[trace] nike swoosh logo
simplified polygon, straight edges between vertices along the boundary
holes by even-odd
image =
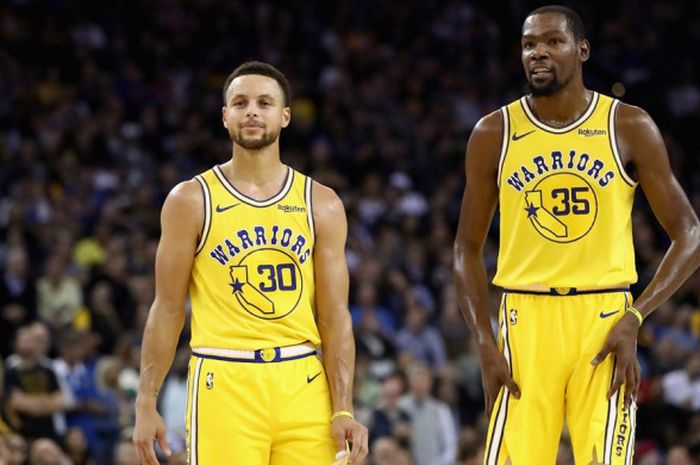
[[[619,312],[619,310],[615,310],[617,311],[607,312],[608,313],[602,312],[599,314],[600,318],[604,318],[603,319],[611,316]]]
[[[219,213],[226,211],[234,207],[239,205],[241,203],[237,203],[224,207],[219,206],[221,205],[217,205],[216,210]]]
[[[532,130],[530,131],[520,135],[518,135],[515,133],[513,133],[512,137],[512,141],[516,141],[525,137],[534,132],[536,131],[534,130]]]
[[[308,374],[307,377],[307,384],[311,383],[312,381],[318,377],[321,373],[322,372],[320,372],[315,375],[311,377]]]

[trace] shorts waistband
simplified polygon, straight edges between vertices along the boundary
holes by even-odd
[[[555,296],[569,296],[591,294],[608,293],[629,292],[629,287],[604,288],[602,289],[579,289],[572,287],[559,287],[557,288],[551,288],[548,290],[535,290],[513,289],[503,289],[504,293],[519,294],[542,295]]]
[[[317,354],[316,347],[310,344],[295,345],[280,347],[266,348],[254,350],[243,350],[200,347],[196,347],[192,349],[192,355],[200,358],[204,358],[236,362],[253,363],[273,363],[304,358],[310,356]]]

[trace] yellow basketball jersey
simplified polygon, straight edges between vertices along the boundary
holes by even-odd
[[[625,171],[618,152],[615,128],[615,116],[619,101],[594,92],[589,106],[579,119],[564,127],[552,127],[538,120],[531,110],[525,97],[501,108],[504,127],[498,175],[500,215],[500,244],[495,284],[508,289],[534,286],[592,288],[629,284],[636,281],[632,235],[631,212],[636,184]]]
[[[275,196],[263,201],[255,200],[237,191],[218,166],[195,177],[203,190],[205,219],[200,240],[196,250],[189,290],[192,309],[192,329],[191,346],[250,350],[296,344],[308,341],[316,345],[321,342],[315,320],[315,294],[313,261],[314,227],[311,206],[311,179],[290,168],[282,189]]]

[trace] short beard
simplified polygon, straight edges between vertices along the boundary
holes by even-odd
[[[528,82],[526,86],[528,93],[535,97],[546,97],[554,95],[558,91],[563,87],[563,83],[553,79],[549,82],[543,86],[539,87],[533,86],[532,82]]]
[[[559,81],[555,73],[552,80],[551,80],[543,86],[537,86],[533,85],[532,81],[528,80],[526,87],[528,93],[535,97],[547,97],[551,96],[555,94],[565,86],[570,80],[563,81]]]
[[[241,136],[241,132],[235,133],[233,131],[229,131],[230,139],[236,144],[247,150],[260,150],[273,144],[277,139],[279,137],[280,131],[273,133],[264,132],[260,139],[250,140],[246,139]]]

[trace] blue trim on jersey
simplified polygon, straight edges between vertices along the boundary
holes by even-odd
[[[565,134],[577,128],[587,121],[597,108],[600,97],[598,92],[592,91],[592,97],[583,113],[575,120],[568,124],[560,127],[549,125],[538,117],[532,109],[530,103],[527,99],[527,96],[524,96],[519,99],[520,104],[526,117],[532,124],[546,132],[557,135]]]
[[[205,179],[200,175],[194,177],[198,182],[202,191],[203,199],[203,212],[204,216],[199,240],[195,252],[195,257],[200,253],[204,246],[210,232],[213,218],[212,215],[212,205],[211,192]]]
[[[258,200],[247,195],[236,189],[232,182],[227,178],[220,165],[216,165],[213,170],[217,178],[224,188],[232,195],[239,200],[250,206],[258,208],[264,208],[279,202],[286,197],[291,190],[293,185],[295,173],[291,167],[287,166],[287,171],[285,178],[279,191],[269,198],[262,200]]]
[[[505,159],[508,152],[509,146],[511,128],[510,121],[510,114],[507,106],[503,106],[500,111],[501,111],[502,134],[499,153],[499,162],[497,184],[500,189],[501,183],[501,179],[503,175],[503,167],[505,163]]]
[[[200,354],[193,351],[192,355],[199,358],[233,362],[248,363],[276,363],[280,362],[300,359],[315,355],[318,353],[314,350],[297,356],[281,358],[280,354],[280,347],[274,348],[275,352],[275,358],[266,362],[262,357],[261,354],[262,349],[255,351],[255,359],[236,358],[219,356]]]
[[[635,188],[637,184],[632,177],[627,171],[621,159],[620,150],[616,131],[617,129],[616,118],[618,109],[621,102],[616,99],[614,99],[609,109],[608,122],[608,140],[611,147],[611,151],[617,167],[620,174],[623,179],[630,187]]]
[[[313,179],[308,176],[306,176],[304,189],[306,205],[308,209],[307,214],[307,222],[309,225],[310,231],[313,238],[313,243],[315,244],[316,231],[315,222],[313,215]]]

